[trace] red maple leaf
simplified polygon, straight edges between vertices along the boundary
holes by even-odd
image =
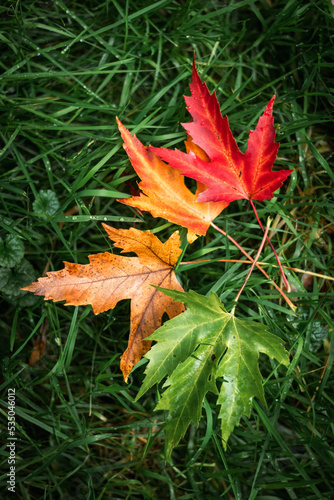
[[[270,100],[254,131],[250,131],[246,154],[240,151],[230,129],[227,116],[222,117],[215,91],[211,96],[205,83],[200,80],[194,61],[193,65],[192,82],[190,86],[191,96],[184,96],[188,110],[192,117],[193,122],[181,124],[191,136],[194,143],[204,150],[209,158],[209,162],[201,160],[192,150],[187,153],[176,150],[151,147],[147,148],[159,156],[171,166],[177,168],[185,175],[205,184],[208,188],[198,196],[197,201],[201,202],[220,201],[230,202],[237,199],[257,200],[261,201],[271,199],[274,191],[278,189],[293,170],[272,171],[272,167],[277,155],[279,144],[274,142],[276,131],[273,125],[272,111],[275,95]]]

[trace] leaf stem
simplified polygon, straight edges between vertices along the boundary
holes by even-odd
[[[245,287],[247,282],[251,275],[255,266],[260,255],[267,237],[269,229],[272,220],[269,216],[268,218],[266,228],[259,248],[251,266],[248,272],[243,284],[240,289],[235,299],[235,304],[230,314],[234,314],[234,311],[237,303],[242,292]]]
[[[289,270],[300,273],[325,279],[334,281],[334,277],[322,274],[304,270],[299,268],[291,267],[283,265],[283,268]],[[218,262],[226,262],[239,263],[252,264],[252,261],[248,260],[236,259],[219,259],[213,261]],[[202,260],[186,261],[180,262],[179,266],[180,265],[186,265],[198,263],[211,262],[214,260],[212,259],[200,259]],[[278,268],[278,266],[274,264],[267,262],[262,262],[257,261],[258,265],[262,266],[266,265],[266,266],[270,265],[273,267]]]
[[[271,248],[274,254],[278,264],[280,270],[288,293],[291,292],[291,288],[289,282],[288,282],[286,277],[282,266],[278,256],[275,249],[272,244],[269,237],[267,235],[266,237]],[[257,220],[263,232],[265,232],[265,230],[260,220],[256,209],[254,204],[252,200],[251,199],[249,200],[255,214]]]
[[[270,280],[273,285],[279,292],[293,311],[295,311],[296,307],[291,301],[285,294],[281,288],[273,281],[262,267],[257,263],[256,262],[256,267]],[[252,263],[255,260],[229,235],[217,226],[212,222],[211,221],[211,226],[230,240]]]

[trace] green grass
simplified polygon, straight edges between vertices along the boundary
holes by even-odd
[[[183,98],[191,78],[191,63],[194,50],[201,77],[215,91],[240,146],[245,148],[249,131],[273,94],[277,94],[274,109],[277,138],[281,143],[276,166],[296,169],[272,201],[256,204],[263,222],[270,215],[274,217],[272,241],[287,265],[326,275],[333,273],[333,103],[333,7],[329,1],[276,0],[206,1],[94,1],[14,2],[6,0],[0,8],[1,75],[0,80],[1,131],[0,218],[2,245],[0,249],[0,287],[3,311],[0,319],[1,377],[1,498],[15,498],[7,490],[8,455],[7,440],[8,388],[16,388],[16,499],[186,499],[207,500],[216,498],[261,500],[334,498],[333,415],[333,296],[332,281],[290,271],[289,276],[298,310],[294,317],[275,290],[255,270],[239,302],[237,315],[261,321],[284,340],[291,353],[291,368],[278,367],[264,356],[260,358],[268,408],[255,401],[251,419],[244,418],[231,437],[226,453],[222,449],[217,408],[208,397],[199,428],[190,428],[167,464],[164,459],[163,414],[153,412],[160,389],[152,390],[138,402],[134,401],[143,377],[143,363],[135,369],[129,385],[124,384],[119,368],[119,356],[126,349],[129,330],[129,301],[123,301],[113,310],[94,317],[90,307],[65,307],[19,291],[47,271],[62,269],[64,260],[87,264],[87,255],[111,249],[100,223],[106,220],[116,228],[152,229],[164,242],[176,227],[144,213],[143,218],[114,199],[130,195],[130,184],[136,187],[136,176],[123,149],[115,121],[116,116],[147,145],[181,147],[185,135],[180,123],[188,120]],[[229,309],[248,271],[245,264],[215,262],[220,258],[242,259],[239,250],[212,229],[186,249],[184,260],[213,259],[208,263],[179,266],[178,275],[185,288],[205,294],[215,290]],[[247,201],[233,202],[214,222],[255,256],[262,235]],[[34,368],[27,365],[37,335],[46,336],[46,351]],[[272,252],[267,245],[260,259],[275,264]],[[279,283],[276,269],[270,265],[268,273]]]

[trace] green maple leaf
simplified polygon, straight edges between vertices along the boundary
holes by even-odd
[[[159,342],[144,356],[150,360],[145,371],[146,376],[136,399],[140,398],[147,390],[167,376],[162,397],[155,409],[170,411],[165,428],[168,456],[184,435],[187,428],[192,421],[197,428],[200,419],[204,397],[209,390],[218,396],[218,403],[220,407],[221,428],[224,447],[235,426],[239,424],[242,415],[250,416],[253,398],[256,397],[265,404],[265,400],[261,374],[257,363],[260,351],[288,367],[289,361],[288,354],[282,344],[282,340],[269,332],[265,325],[251,321],[237,319],[234,315],[227,313],[217,295],[213,293],[208,297],[202,296],[192,291],[186,293],[159,288],[163,292],[174,299],[187,305],[187,310],[164,324],[161,328],[157,329],[148,339]],[[219,391],[217,385],[216,378],[224,379]]]

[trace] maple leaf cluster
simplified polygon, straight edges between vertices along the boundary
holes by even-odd
[[[218,394],[215,378],[224,378],[218,402],[230,401],[231,407],[221,406],[223,437],[226,441],[243,412],[249,416],[251,400],[255,395],[264,401],[261,377],[257,365],[258,352],[263,352],[287,365],[287,357],[280,340],[270,334],[261,325],[259,337],[253,324],[236,323],[233,315],[226,313],[217,297],[205,298],[191,292],[186,294],[177,280],[174,268],[181,254],[179,231],[175,231],[165,244],[149,231],[116,229],[103,225],[115,247],[122,248],[122,253],[134,252],[138,257],[126,257],[105,252],[89,256],[89,264],[83,265],[65,262],[65,268],[51,273],[24,289],[55,301],[65,300],[67,305],[91,304],[95,315],[114,307],[120,300],[131,299],[131,323],[128,347],[121,357],[121,369],[126,382],[132,369],[144,354],[149,360],[145,380],[138,397],[167,375],[166,390],[157,408],[170,410],[170,420],[167,426],[168,454],[179,441],[192,420],[197,426],[204,396],[208,390]],[[188,229],[187,237],[190,244],[200,235],[205,235],[211,223],[229,203],[238,199],[269,200],[292,170],[271,171],[279,146],[275,141],[275,131],[272,113],[275,96],[269,102],[254,131],[250,132],[247,150],[243,154],[239,149],[230,129],[227,117],[222,117],[215,92],[211,96],[205,83],[200,80],[194,61],[190,96],[184,98],[193,121],[181,125],[187,130],[186,152],[164,148],[146,147],[117,120],[126,151],[134,168],[141,180],[138,185],[141,194],[118,202],[150,213]],[[184,175],[197,180],[197,189],[195,195],[186,187]],[[166,312],[171,319],[161,328],[162,315]],[[247,381],[249,365],[254,376],[254,382]],[[157,340],[158,344],[148,353],[152,340]],[[179,316],[185,309],[183,302],[191,309]]]

